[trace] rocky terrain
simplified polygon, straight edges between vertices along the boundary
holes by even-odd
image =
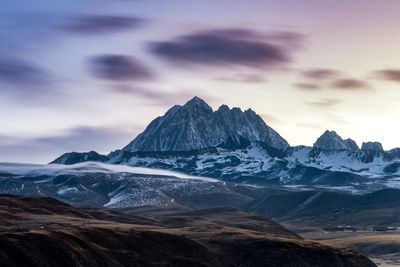
[[[202,100],[196,97],[182,106],[174,106],[163,116],[156,118],[146,129],[124,148],[102,155],[94,151],[81,153],[76,152],[66,153],[47,165],[0,163],[0,193],[23,196],[56,198],[81,209],[73,208],[55,200],[4,196],[3,217],[2,221],[4,233],[0,242],[9,248],[3,255],[8,261],[5,266],[53,266],[58,258],[61,266],[101,265],[105,266],[126,265],[134,261],[138,265],[215,266],[375,266],[368,259],[348,250],[336,249],[302,239],[296,234],[261,216],[244,212],[256,212],[286,225],[298,233],[313,239],[318,238],[339,248],[350,247],[369,256],[381,258],[366,248],[374,247],[370,239],[358,243],[347,240],[329,243],[327,238],[320,237],[323,227],[342,225],[361,227],[399,226],[400,149],[384,150],[379,142],[364,142],[360,148],[353,139],[344,139],[333,131],[325,131],[311,147],[303,146],[292,147],[252,110],[243,111],[223,105],[215,111]],[[396,247],[398,243],[382,241],[383,246]],[[161,252],[151,259],[150,247]],[[175,244],[167,247],[159,245],[171,242]],[[53,248],[48,256],[45,247]],[[36,239],[38,246],[30,246]],[[188,252],[181,252],[182,248],[188,248]],[[47,260],[39,261],[44,254]]]
[[[238,209],[230,208],[221,208],[162,216],[135,216],[102,209],[77,209],[56,200],[48,198],[19,197],[7,195],[0,195],[0,246],[0,266],[158,266],[329,266],[376,266],[369,259],[351,250],[334,248],[317,242],[305,240],[276,223],[258,215],[246,213]]]
[[[216,112],[202,100],[196,97],[182,106],[174,106],[164,115],[153,120],[146,129],[124,148],[112,152],[107,155],[101,155],[93,151],[86,153],[67,153],[54,160],[52,164],[72,164],[87,161],[98,161],[107,163],[163,169],[178,171],[190,175],[212,177],[223,181],[260,186],[273,185],[305,186],[306,188],[358,193],[366,193],[387,188],[400,188],[400,148],[384,151],[379,142],[364,142],[360,149],[354,140],[341,138],[335,131],[327,131],[318,138],[312,147],[302,146],[291,147],[279,134],[265,123],[260,116],[251,110],[242,111],[238,108],[230,108],[223,104]]]

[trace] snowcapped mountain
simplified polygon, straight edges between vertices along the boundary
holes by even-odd
[[[343,150],[358,150],[359,148],[357,144],[352,139],[348,139],[344,140],[334,131],[329,131],[327,130],[318,138],[314,145],[314,147],[322,150],[336,150],[334,151]]]
[[[67,165],[90,161],[104,162],[108,160],[109,160],[109,158],[94,151],[92,151],[85,153],[81,153],[73,152],[65,154],[62,158],[59,158],[57,162],[50,162],[52,163],[65,164]]]
[[[260,116],[250,109],[243,112],[238,108],[230,109],[227,105],[222,105],[218,110],[214,111],[208,104],[198,97],[195,97],[182,106],[176,105],[167,111],[165,115],[157,118],[150,123],[143,133],[142,133],[122,150],[133,152],[140,151],[186,151],[214,147],[221,144],[226,141],[228,137],[239,135],[251,141],[260,141],[265,143],[274,148],[283,149],[289,147],[287,141],[265,123]]]
[[[271,128],[252,110],[242,111],[238,108],[230,108],[223,104],[216,112],[200,98],[196,97],[182,106],[173,106],[165,115],[154,119],[142,133],[123,149],[115,151],[106,156],[93,153],[66,153],[51,163],[71,164],[92,160],[115,164],[173,170],[191,175],[211,177],[225,181],[263,186],[270,185],[285,185],[289,186],[300,185],[330,187],[340,187],[344,190],[354,191],[363,190],[375,190],[388,187],[400,187],[400,148],[384,151],[381,144],[377,142],[362,143],[361,150],[353,139],[343,139],[334,131],[326,131],[316,141],[312,147],[301,146],[292,147],[276,132]]]
[[[45,196],[60,199],[68,203],[80,206],[119,208],[145,206],[162,206],[174,208],[202,208],[220,206],[238,206],[253,199],[259,193],[254,189],[220,181],[214,179],[191,176],[169,171],[119,165],[114,165],[95,162],[86,162],[72,165],[62,165],[56,164],[44,165],[0,163],[0,194],[8,194],[30,196]]]
[[[396,148],[389,151],[384,151],[380,142],[369,142],[363,143],[360,150],[356,143],[350,139],[343,140],[335,131],[326,131],[316,142],[313,147],[304,147],[304,146],[292,148],[287,158],[308,166],[335,171],[354,173],[367,178],[380,178],[400,175],[398,166],[400,161],[400,149]]]

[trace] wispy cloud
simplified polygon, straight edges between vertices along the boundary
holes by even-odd
[[[319,80],[327,80],[332,79],[338,77],[341,73],[340,71],[332,69],[318,68],[314,69],[313,69],[302,71],[300,72],[301,76],[302,76],[308,79]]]
[[[171,41],[164,41],[152,42],[150,45],[151,52],[170,62],[180,65],[192,65],[236,67],[240,66],[261,69],[276,67],[291,61],[294,48],[293,42],[300,42],[300,35],[296,33],[291,33],[267,35],[260,33],[244,29],[221,29],[215,30],[201,31],[179,37]]]
[[[262,75],[256,74],[252,74],[239,73],[228,76],[219,78],[216,80],[228,82],[242,83],[251,84],[262,83],[266,81]]]
[[[0,82],[4,82],[13,85],[17,86],[21,89],[21,86],[30,88],[40,86],[44,86],[50,83],[50,74],[39,67],[29,62],[17,59],[5,58],[0,58]]]
[[[321,86],[317,84],[311,83],[295,83],[294,86],[295,87],[299,89],[310,91],[317,91],[321,89]]]
[[[130,56],[110,54],[111,55],[102,55],[89,58],[89,66],[92,73],[97,77],[103,79],[115,81],[149,80],[155,77],[153,73],[142,63],[138,60]]]
[[[391,81],[400,82],[400,70],[398,69],[383,69],[385,70],[381,70],[373,72],[373,77],[375,77],[379,79],[383,79]]]
[[[355,79],[345,78],[347,79],[339,79],[335,80],[331,83],[331,87],[335,88],[333,89],[352,90],[369,89],[371,88],[369,84],[366,82],[361,80]]]
[[[0,161],[36,162],[44,163],[49,162],[58,156],[66,152],[73,151],[84,152],[82,151],[96,150],[103,153],[107,153],[114,149],[123,146],[135,137],[141,128],[133,129],[127,129],[126,126],[114,127],[90,127],[84,126],[64,130],[66,131],[62,134],[58,135],[50,135],[37,138],[20,138],[10,137],[8,142],[0,143]]]
[[[136,17],[132,17],[115,15],[112,16],[108,15],[89,15],[83,16],[83,15],[72,18],[64,25],[60,28],[73,33],[82,34],[101,34],[108,33],[117,32],[130,29],[138,28],[142,27],[145,21],[144,19]]]
[[[311,107],[318,108],[325,108],[323,109],[331,108],[340,104],[344,102],[343,101],[339,99],[325,98],[317,100],[316,101],[306,102],[307,105]]]

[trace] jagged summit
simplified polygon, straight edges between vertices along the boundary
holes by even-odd
[[[351,139],[348,139],[344,140],[334,131],[332,131],[326,130],[317,140],[314,144],[314,148],[317,148],[323,150],[358,150],[359,148],[355,141]]]
[[[202,99],[196,96],[194,97],[186,103],[183,107],[188,109],[206,111],[211,112],[213,111],[211,107]]]
[[[349,138],[344,140],[347,145],[350,151],[351,150],[358,150],[360,149],[356,142],[353,140]]]
[[[371,151],[384,151],[381,143],[377,142],[363,142],[362,144],[362,148],[361,148],[362,150]]]
[[[163,116],[157,118],[150,123],[143,133],[142,133],[122,150],[127,151],[186,151],[218,146],[227,141],[228,137],[239,135],[250,141],[258,141],[263,142],[274,148],[285,150],[290,145],[279,134],[267,125],[265,123],[260,116],[250,109],[243,112],[240,108],[235,107],[231,109],[226,105],[222,105],[218,110],[214,111],[205,101],[198,97],[194,97],[182,106],[174,106]]]
[[[317,140],[314,144],[314,147],[323,150],[346,150],[348,147],[345,141],[334,131],[332,131],[326,130]]]
[[[226,105],[224,104],[220,106],[217,111],[220,112],[229,112],[230,110],[230,108]]]

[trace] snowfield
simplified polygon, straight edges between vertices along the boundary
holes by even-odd
[[[184,179],[190,179],[201,180],[211,182],[219,182],[215,179],[188,175],[177,172],[166,170],[141,167],[134,167],[123,165],[118,165],[95,162],[84,162],[72,165],[52,164],[45,165],[39,164],[30,164],[8,163],[0,163],[0,173],[6,173],[14,175],[29,176],[40,176],[44,175],[49,176],[88,173],[122,173],[141,174],[150,175],[169,176]]]

